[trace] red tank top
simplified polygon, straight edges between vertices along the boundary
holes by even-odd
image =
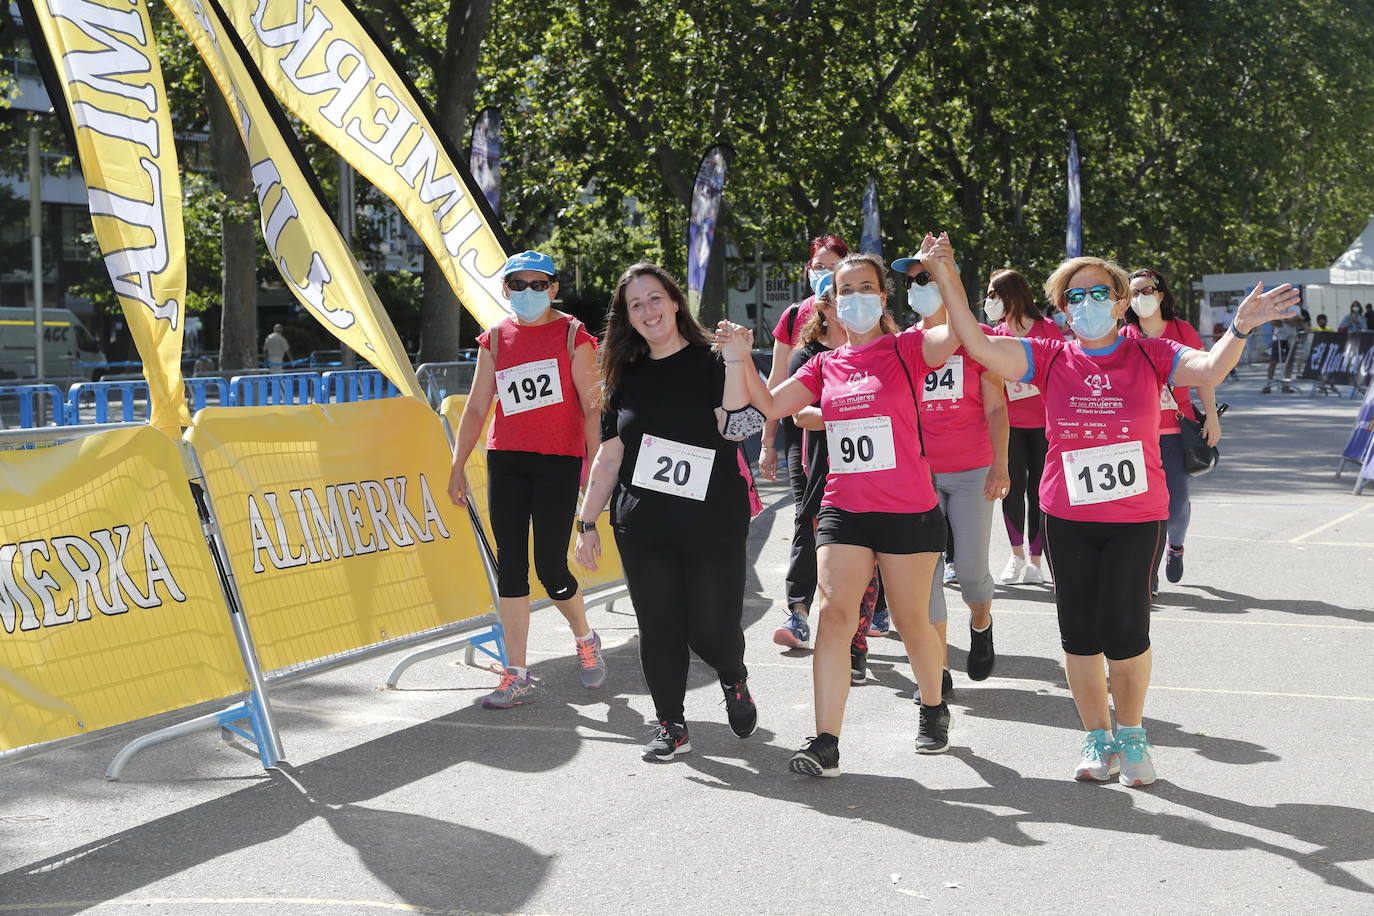
[[[579,397],[572,378],[568,341],[570,316],[563,315],[553,321],[539,326],[521,326],[508,317],[495,328],[484,332],[477,338],[478,346],[491,352],[491,334],[499,334],[496,352],[496,412],[487,437],[487,449],[586,457],[584,418]],[[574,350],[587,342],[595,346],[596,339],[579,324],[573,343]]]

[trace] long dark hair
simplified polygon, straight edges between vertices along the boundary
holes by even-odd
[[[1139,269],[1129,274],[1129,279],[1133,280],[1139,277],[1145,277],[1150,279],[1160,297],[1160,315],[1166,321],[1173,320],[1177,317],[1176,310],[1176,299],[1163,275],[1151,269]],[[1128,323],[1138,325],[1140,320],[1133,308],[1127,308],[1125,318]]]
[[[609,403],[624,374],[626,367],[648,357],[649,345],[629,321],[625,290],[630,283],[643,276],[651,276],[657,279],[669,296],[677,304],[676,321],[677,330],[688,343],[704,345],[709,343],[705,330],[690,313],[686,296],[674,278],[660,266],[647,262],[639,262],[627,268],[618,280],[606,312],[605,332],[598,351],[599,368],[601,377],[601,405]]]
[[[1023,320],[1037,320],[1045,317],[1036,302],[1031,286],[1021,273],[1013,269],[1004,269],[993,273],[989,285],[1001,300],[1005,309],[1003,320],[1009,327],[1019,327]]]

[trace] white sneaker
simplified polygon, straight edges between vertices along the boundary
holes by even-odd
[[[1005,584],[1013,584],[1021,581],[1021,576],[1023,571],[1027,564],[1024,558],[1013,555],[1008,560],[1006,566],[999,577],[1001,582]]]
[[[1088,732],[1083,736],[1081,746],[1081,759],[1075,770],[1075,779],[1079,781],[1104,782],[1120,771],[1120,757],[1113,735],[1105,730],[1097,729]]]
[[[1024,564],[1021,580],[1022,584],[1043,584],[1045,580],[1040,568],[1034,564],[1029,562]]]
[[[1156,779],[1156,772],[1152,761],[1151,746],[1143,728],[1120,728],[1116,737],[1120,758],[1120,784],[1129,787],[1141,787],[1151,785]]]

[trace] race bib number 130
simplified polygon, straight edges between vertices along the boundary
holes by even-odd
[[[1088,505],[1124,499],[1147,492],[1148,486],[1142,443],[1134,441],[1064,452],[1062,456],[1065,480],[1071,506]]]

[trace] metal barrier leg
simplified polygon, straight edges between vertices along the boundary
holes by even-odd
[[[256,694],[250,693],[245,701],[218,712],[201,716],[142,735],[128,743],[116,754],[108,768],[105,779],[118,780],[126,766],[140,752],[183,736],[208,729],[220,728],[242,737],[256,745],[264,767],[274,766],[279,760],[269,742],[257,737],[267,734],[267,727],[259,714],[262,706]],[[235,723],[247,720],[251,730],[239,729]]]
[[[483,668],[475,663],[476,653],[480,651],[505,667],[507,660],[503,626],[498,622],[494,622],[490,630],[455,642],[439,644],[419,649],[404,656],[394,665],[386,680],[386,686],[390,689],[395,689],[401,676],[408,668],[421,661],[459,651],[465,651],[465,663],[472,667]],[[494,644],[494,650],[487,645]]]

